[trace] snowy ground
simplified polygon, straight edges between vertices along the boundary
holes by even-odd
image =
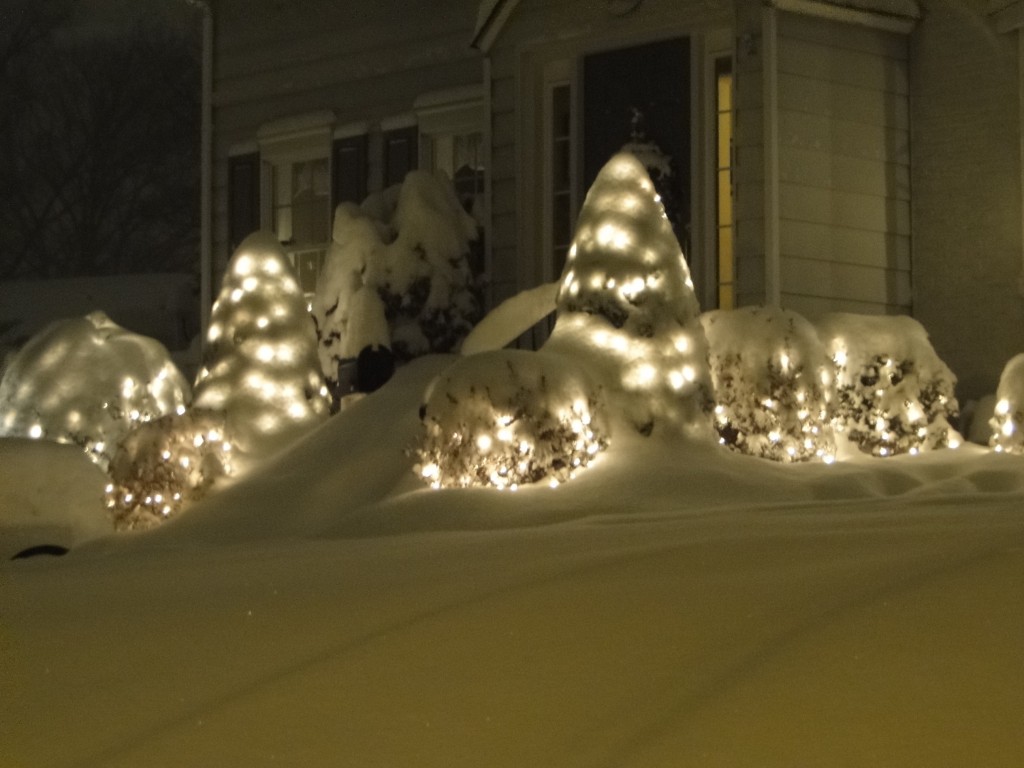
[[[619,436],[591,468],[560,488],[429,490],[413,474],[405,450],[417,436],[420,393],[447,360],[429,357],[401,371],[395,381],[321,427],[265,467],[154,532],[93,538],[102,522],[59,527],[90,515],[90,494],[105,481],[63,447],[0,440],[0,547],[6,555],[25,544],[82,539],[64,558],[41,557],[0,563],[0,765],[21,768],[52,766],[754,766],[1021,766],[1024,757],[1024,459],[970,447],[915,457],[787,466],[663,439]]]

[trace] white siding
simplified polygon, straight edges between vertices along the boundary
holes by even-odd
[[[858,307],[859,312],[909,312],[911,307],[910,254],[909,126],[907,40],[903,35],[822,19],[779,13],[778,30],[779,217],[782,304],[813,315],[839,302]]]
[[[1019,281],[1021,270],[1021,191],[1018,32],[998,36],[988,25],[987,11],[996,6],[983,0],[968,0],[952,5],[934,0],[924,1],[924,19],[912,37],[912,131],[913,243],[915,315],[929,331],[935,349],[959,377],[958,392],[962,400],[994,391],[1002,367],[1012,355],[1024,351],[1024,302]]]
[[[872,313],[909,312],[912,304],[910,249],[910,184],[908,42],[906,36],[853,24],[781,12],[777,12],[776,113],[778,144],[778,218],[780,301],[786,307],[813,316],[835,309]],[[766,301],[764,222],[766,195],[762,4],[740,0],[737,6],[738,32],[735,135],[736,239],[739,304],[757,304]]]

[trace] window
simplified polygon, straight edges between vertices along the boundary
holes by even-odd
[[[732,169],[732,150],[733,82],[731,59],[723,56],[715,61],[715,111],[716,115],[715,140],[716,171],[715,176],[716,193],[715,198],[715,258],[717,270],[717,303],[719,309],[732,309],[735,305],[735,268],[733,242]]]
[[[484,221],[485,166],[484,123],[485,116],[481,88],[473,86],[425,94],[416,100],[415,106],[419,127],[419,153],[421,167],[443,170],[453,182],[462,206],[483,226]]]
[[[543,144],[543,239],[546,255],[544,267],[544,279],[550,281],[558,279],[563,270],[574,233],[575,219],[579,204],[578,195],[577,153],[578,149],[575,101],[575,64],[564,60],[550,63],[544,71],[542,128]]]
[[[314,293],[330,240],[332,205],[332,179],[331,166],[333,113],[319,112],[286,119],[263,126],[258,133],[261,164],[261,226],[276,235],[291,260],[303,291],[308,294]]]

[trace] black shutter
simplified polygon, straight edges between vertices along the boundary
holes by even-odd
[[[367,197],[367,178],[368,138],[366,134],[334,140],[332,147],[332,211],[339,203],[346,202],[360,203]]]
[[[246,236],[260,229],[260,158],[258,152],[249,154],[230,157],[228,186],[229,210],[228,232],[230,249],[232,253]]]
[[[418,126],[392,130],[384,132],[383,136],[384,144],[384,188],[402,182],[408,172],[418,167]]]

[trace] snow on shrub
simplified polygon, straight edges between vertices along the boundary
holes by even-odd
[[[614,156],[599,173],[582,207],[557,298],[557,322],[545,349],[563,354],[590,368],[606,390],[610,411],[644,435],[657,428],[710,437],[711,384],[707,359],[707,343],[699,319],[699,309],[686,261],[645,168],[634,156],[624,153]]]
[[[56,321],[39,332],[11,359],[0,384],[0,436],[40,438],[82,446],[99,465],[105,467],[118,440],[135,425],[183,410],[190,397],[189,385],[170,359],[167,349],[154,339],[129,332],[98,311],[81,318]]]
[[[837,433],[843,433],[863,452],[882,457],[946,447],[957,447],[962,440],[949,423],[958,416],[958,403],[954,394],[955,376],[936,354],[923,327],[909,316],[875,316],[833,313],[819,320],[816,325],[835,366],[837,394],[833,425]]]
[[[335,212],[332,242],[313,302],[322,371],[332,385],[337,383],[339,361],[354,359],[366,345],[389,346],[401,361],[429,353],[454,351],[479,318],[480,306],[476,282],[469,265],[470,243],[477,238],[477,224],[460,206],[452,184],[442,172],[413,171],[400,186],[368,199],[361,207],[350,203],[340,205]]]
[[[178,513],[188,504],[201,498],[218,478],[232,474],[232,445],[225,439],[223,413],[193,409],[183,414],[172,414],[139,426],[128,434],[117,447],[108,468],[110,482],[106,488],[106,503],[116,529],[121,530],[145,529],[154,527]]]
[[[796,312],[766,307],[751,307],[734,310],[717,310],[703,314],[702,322],[709,344],[711,373],[715,396],[715,423],[721,443],[739,452],[779,461],[835,460],[835,445],[829,410],[834,393],[831,361],[813,326]]]
[[[219,297],[214,303],[200,370],[194,389],[194,407],[224,413],[227,438],[247,455],[271,452],[328,416],[329,397],[318,365],[315,330],[307,310],[305,300],[290,263],[273,234],[256,233],[243,240],[228,265]]]
[[[426,429],[417,450],[417,473],[434,488],[484,486],[515,490],[525,484],[546,483],[554,486],[566,481],[588,465],[607,444],[607,429],[600,391],[583,371],[565,359],[542,352],[499,350],[462,358],[432,382],[420,413]]]
[[[1018,354],[1007,363],[1000,377],[997,389],[993,416],[989,423],[993,431],[989,443],[996,452],[1024,453],[1024,387],[1024,354]]]

